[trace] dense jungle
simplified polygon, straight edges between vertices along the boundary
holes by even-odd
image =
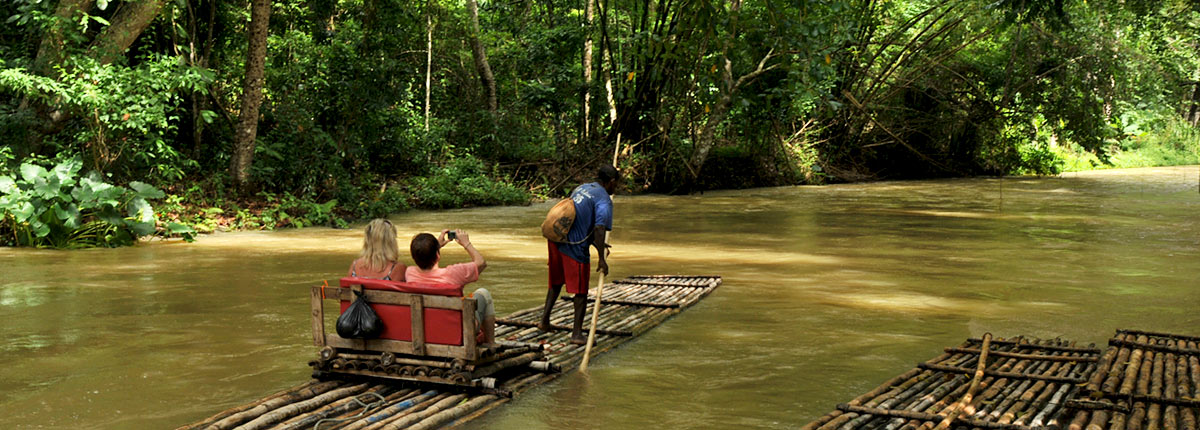
[[[561,196],[613,158],[623,173],[622,192],[683,194],[715,189],[900,179],[1038,174],[1094,168],[1193,164],[1200,160],[1200,6],[1190,1],[880,0],[763,1],[659,0],[465,0],[6,0],[0,43],[0,245],[64,247],[118,246],[148,235],[184,237],[215,230],[334,225],[411,210],[513,204]]]

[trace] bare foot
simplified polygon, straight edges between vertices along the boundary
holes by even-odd
[[[571,344],[578,345],[585,345],[587,342],[587,338],[582,336],[572,336],[570,342]]]
[[[538,330],[544,332],[548,332],[552,330],[552,328],[549,323],[543,322],[539,322],[537,326]]]

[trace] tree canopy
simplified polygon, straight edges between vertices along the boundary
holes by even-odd
[[[1200,9],[1191,1],[877,0],[749,1],[677,0],[424,0],[258,0],[269,20],[247,0],[16,0],[0,36],[0,135],[9,149],[0,153],[9,172],[22,160],[80,160],[119,183],[147,180],[176,195],[199,183],[208,197],[235,185],[243,162],[248,188],[230,195],[292,195],[316,202],[335,201],[347,216],[376,216],[414,205],[436,207],[521,201],[528,193],[554,197],[588,176],[618,148],[628,190],[675,193],[717,188],[877,179],[1057,172],[1067,154],[1085,154],[1102,164],[1112,152],[1143,145],[1149,135],[1166,129],[1193,139],[1200,112]],[[264,53],[253,53],[255,22],[266,28]],[[259,89],[250,89],[256,56],[263,58]]]

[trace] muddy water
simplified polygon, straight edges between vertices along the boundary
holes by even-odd
[[[724,275],[724,286],[700,304],[640,338],[593,361],[589,376],[575,374],[530,392],[468,426],[481,429],[620,428],[795,428],[970,335],[1061,337],[1101,344],[1118,327],[1200,334],[1200,197],[1195,167],[1072,173],[1063,177],[947,180],[745,190],[684,197],[618,196],[612,276],[659,273]],[[0,249],[0,408],[5,427],[88,428],[171,428],[305,381],[314,351],[309,333],[307,286],[342,276],[360,244],[360,231],[311,228],[298,231],[232,233],[204,236],[195,244],[154,242],[127,249],[70,252]],[[481,283],[496,294],[499,315],[540,304],[543,298],[545,245],[534,229],[549,204],[531,206],[414,213],[392,217],[402,237],[444,227],[465,228],[491,263]],[[466,254],[454,248],[443,259],[465,262]]]

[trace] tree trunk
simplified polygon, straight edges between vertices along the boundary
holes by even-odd
[[[121,8],[113,18],[110,26],[106,27],[93,43],[96,59],[102,64],[107,64],[119,59],[138,37],[151,23],[158,13],[165,0],[143,0],[124,3]]]
[[[471,18],[471,26],[470,43],[472,50],[475,66],[486,94],[486,99],[487,107],[490,112],[495,113],[497,109],[497,100],[495,80],[489,65],[485,51],[479,39],[481,31],[479,22],[478,7],[476,0],[468,0],[467,3]]]
[[[583,109],[583,142],[589,141],[590,136],[590,109],[592,74],[592,65],[593,43],[592,32],[594,17],[594,4],[595,0],[585,0],[586,4],[585,13],[586,25],[585,29],[586,35],[584,45],[582,63],[584,82]]]
[[[1190,102],[1190,107],[1187,115],[1185,119],[1194,127],[1200,125],[1200,82],[1196,82],[1194,85],[1194,90]]]
[[[271,0],[253,0],[251,21],[248,33],[248,45],[246,63],[246,73],[241,101],[241,107],[232,155],[230,168],[235,187],[241,192],[247,183],[255,149],[255,142],[259,113],[262,97],[263,79]]]
[[[431,86],[432,60],[432,49],[433,39],[432,35],[433,31],[432,16],[427,9],[426,15],[427,21],[427,65],[425,85],[424,125],[424,132],[429,133],[430,106]],[[429,7],[427,2],[427,8]]]
[[[61,0],[55,10],[54,16],[42,39],[34,61],[33,71],[44,76],[51,76],[54,66],[62,63],[62,53],[65,46],[64,29],[76,21],[74,16],[78,13],[85,13],[93,6],[93,0]]]

